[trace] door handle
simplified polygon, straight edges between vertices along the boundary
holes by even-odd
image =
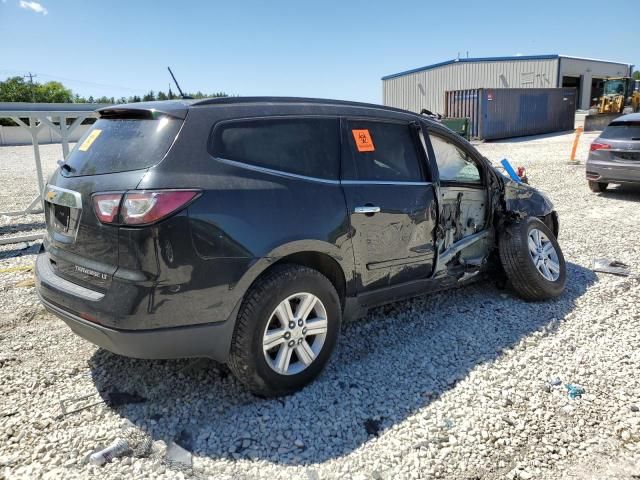
[[[370,214],[379,213],[381,209],[380,208],[379,206],[367,205],[363,206],[355,207],[354,211],[355,213],[364,214]]]

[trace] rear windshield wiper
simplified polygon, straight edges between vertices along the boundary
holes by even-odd
[[[66,164],[64,160],[58,160],[57,163],[61,169],[66,171],[69,173],[73,173],[75,170],[70,165]]]

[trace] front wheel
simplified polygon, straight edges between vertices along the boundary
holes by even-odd
[[[500,258],[508,279],[516,293],[524,299],[533,301],[547,299],[559,296],[563,292],[566,282],[566,265],[564,257],[559,245],[551,230],[539,219],[535,217],[527,217],[512,225],[501,235],[499,242],[499,250]]]
[[[300,265],[284,265],[275,267],[253,285],[245,297],[239,312],[231,347],[229,366],[234,375],[253,392],[265,396],[287,395],[300,389],[317,377],[327,362],[335,345],[341,324],[341,310],[339,297],[332,283],[318,271]]]

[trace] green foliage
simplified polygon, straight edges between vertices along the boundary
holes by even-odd
[[[48,103],[96,103],[103,104],[134,103],[144,101],[166,100],[178,98],[169,88],[168,93],[160,91],[156,93],[152,90],[143,96],[134,95],[129,97],[123,97],[117,98],[104,96],[95,98],[92,96],[86,97],[75,94],[61,83],[54,81],[43,83],[31,82],[20,76],[14,76],[0,82],[0,102],[25,102]],[[224,92],[217,92],[209,94],[198,91],[187,95],[196,99],[229,96]],[[0,125],[13,125],[13,121],[6,119],[0,119]]]
[[[52,81],[42,84],[34,84],[36,92],[35,99],[36,103],[72,103],[73,94],[71,90],[64,87],[64,86],[61,82]]]
[[[636,80],[640,80],[640,71],[634,71],[633,74],[633,78]]]
[[[63,86],[60,82],[53,81],[42,84],[36,82],[32,83],[26,81],[21,77],[11,77],[0,83],[0,102],[22,102],[53,103],[70,103],[73,99],[73,95],[71,91]]]
[[[146,94],[144,95],[142,100],[145,101],[154,101],[157,99],[153,90],[151,90]]]

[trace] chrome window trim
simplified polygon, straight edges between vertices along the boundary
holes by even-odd
[[[333,180],[307,176],[268,168],[245,163],[240,161],[228,159],[220,157],[214,157],[216,160],[228,165],[268,174],[284,177],[333,185],[396,185],[419,186],[428,186],[433,185],[433,182],[415,182],[393,181],[363,180]]]
[[[429,186],[433,184],[433,182],[421,182],[399,181],[363,180],[343,180],[340,182],[344,185],[396,185],[419,186]]]
[[[82,204],[81,193],[52,185],[47,184],[45,188],[44,197],[44,201],[54,204],[78,209],[82,209]]]

